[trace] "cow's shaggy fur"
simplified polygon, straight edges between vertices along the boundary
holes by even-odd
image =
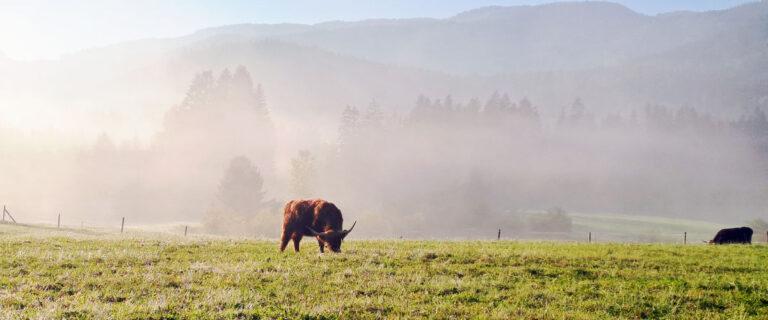
[[[316,236],[321,253],[324,249],[326,247],[335,252],[340,251],[341,242],[351,230],[347,231],[342,229],[343,221],[342,213],[333,203],[320,199],[315,199],[311,200],[291,200],[285,204],[280,249],[283,252],[290,240],[293,240],[295,251],[299,252],[300,242],[303,236]]]

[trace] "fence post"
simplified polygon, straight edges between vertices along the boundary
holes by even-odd
[[[498,229],[497,238],[497,240],[500,240],[501,233],[501,229]]]
[[[5,205],[4,204],[3,211],[3,221],[5,221],[5,216],[7,215],[14,224],[17,224],[16,220],[14,218],[8,210],[7,210]]]
[[[124,227],[125,217],[122,217],[121,228],[121,233],[123,233]]]
[[[766,241],[768,244],[768,231],[766,231]]]
[[[684,232],[684,244],[687,244],[687,232]]]
[[[184,233],[185,238],[187,235],[188,230],[188,226],[185,226]]]
[[[588,241],[588,243],[591,243],[592,241],[592,232],[589,232]]]
[[[61,215],[59,212],[57,220],[57,228],[60,228]]]

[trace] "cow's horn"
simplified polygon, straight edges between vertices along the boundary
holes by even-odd
[[[319,236],[322,235],[322,234],[309,227],[305,227],[315,236]]]
[[[345,230],[343,231],[344,235],[345,235],[351,232],[354,228],[356,224],[356,221],[355,221],[352,226],[349,230]]]

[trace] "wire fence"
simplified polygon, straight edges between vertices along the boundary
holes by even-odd
[[[676,232],[626,232],[592,231],[552,232],[518,232],[510,234],[505,234],[502,229],[496,231],[496,240],[554,240],[593,243],[657,243],[680,244],[698,244],[707,243],[712,240],[719,229],[714,229],[710,232],[698,231],[690,232],[686,231]],[[768,243],[768,231],[753,233],[752,242]]]
[[[501,228],[485,231],[481,228],[474,228],[464,236],[434,235],[429,237],[429,233],[392,235],[375,238],[380,239],[421,240],[426,239],[437,240],[441,239],[462,240],[535,240],[581,242],[586,243],[657,243],[680,244],[699,244],[709,242],[719,230],[715,228],[711,230],[673,231],[608,230],[596,228],[592,230],[581,225],[578,230],[563,232],[552,232],[521,230],[517,229],[507,230]],[[7,207],[3,206],[1,224],[11,224],[23,226],[72,231],[97,231],[104,234],[122,234],[126,232],[130,222],[124,217],[115,220],[114,225],[103,224],[87,224],[81,219],[77,225],[62,225],[62,214],[58,213],[55,217],[55,222],[47,223],[18,223]],[[208,234],[199,228],[192,227],[185,223],[178,223],[159,231],[146,225],[138,226],[133,226],[132,231],[144,231],[177,235],[186,237],[192,234],[201,235],[214,235]],[[752,237],[752,243],[768,243],[768,230],[756,230]],[[365,235],[359,239],[366,239]]]

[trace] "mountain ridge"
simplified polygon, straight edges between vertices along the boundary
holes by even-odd
[[[242,24],[203,29],[183,37],[139,40],[72,53],[54,61],[32,62],[0,61],[2,72],[19,76],[0,80],[0,108],[29,101],[47,106],[29,116],[50,110],[64,113],[62,104],[74,110],[109,110],[133,119],[154,121],[182,95],[194,73],[244,64],[254,73],[254,81],[264,84],[269,105],[285,119],[292,117],[335,119],[346,104],[363,105],[375,100],[391,111],[407,112],[418,94],[436,97],[451,94],[458,100],[486,97],[494,91],[507,92],[517,100],[527,96],[546,115],[554,116],[578,97],[595,113],[640,111],[646,104],[687,105],[715,114],[736,117],[741,109],[768,106],[768,95],[763,91],[768,77],[756,71],[768,69],[768,2],[751,3],[726,10],[708,12],[650,16],[628,12],[626,7],[603,2],[588,2],[512,8],[480,8],[480,13],[528,10],[553,12],[578,10],[611,13],[609,17],[574,25],[536,18],[458,22],[455,16],[478,14],[472,10],[446,19],[375,19],[352,22],[328,22],[312,25],[290,24]],[[71,81],[74,72],[82,76],[83,80]],[[44,88],[32,92],[23,88]]]

